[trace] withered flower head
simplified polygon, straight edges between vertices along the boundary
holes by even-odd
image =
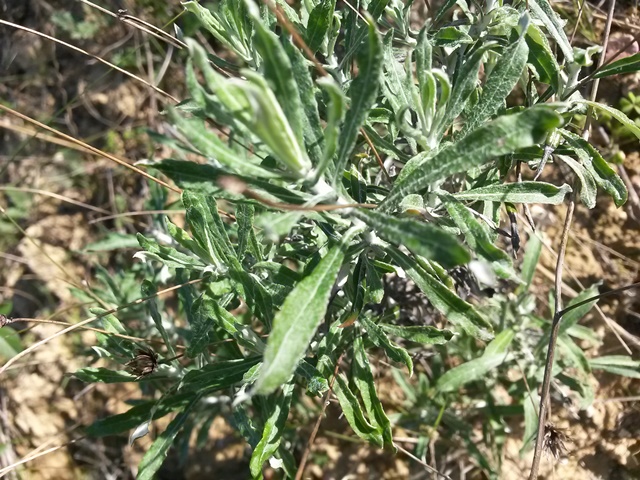
[[[13,319],[2,314],[0,314],[0,328],[1,328],[13,322]]]
[[[546,424],[544,432],[543,445],[543,451],[545,451],[557,460],[566,453],[567,449],[564,443],[566,437],[561,431],[550,424]]]
[[[151,349],[147,347],[136,349],[136,356],[130,361],[125,364],[130,370],[132,374],[136,375],[136,381],[151,374],[157,370],[158,364],[158,359],[156,353]]]

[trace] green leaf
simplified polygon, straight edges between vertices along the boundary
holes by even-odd
[[[406,72],[402,62],[397,59],[393,49],[393,35],[394,31],[390,30],[385,37],[383,43],[383,64],[384,72],[383,93],[396,116],[404,112],[402,116],[408,118],[409,114],[406,108],[415,107],[413,99],[418,97],[418,93],[412,79]],[[405,121],[402,117],[401,121]]]
[[[366,316],[362,316],[360,319],[368,334],[370,340],[377,346],[383,349],[389,358],[396,362],[401,363],[407,366],[410,376],[413,372],[413,363],[409,354],[405,349],[395,344],[389,339],[387,334],[379,325],[375,323]]]
[[[120,356],[131,357],[136,347],[134,343],[128,340],[114,336],[100,333],[96,333],[96,337],[103,348],[110,352]],[[90,312],[96,316],[101,316],[102,328],[112,333],[123,334],[127,333],[120,321],[113,314],[103,315],[108,311],[101,308],[90,308]]]
[[[254,215],[255,209],[253,205],[241,204],[237,204],[235,213],[238,226],[238,244],[236,250],[238,258],[243,259],[247,250],[249,251],[256,261],[262,260],[263,253],[261,244],[257,240],[254,229]]]
[[[175,417],[167,427],[165,431],[155,440],[140,462],[137,476],[137,480],[152,480],[166,458],[168,451],[177,435],[188,418],[192,410],[200,399],[200,395],[197,395],[186,408]]]
[[[577,373],[581,376],[584,377],[591,372],[591,367],[587,358],[584,352],[568,335],[558,335],[557,343],[560,355],[571,365],[577,369]]]
[[[395,261],[409,276],[426,296],[435,308],[453,324],[459,327],[469,335],[484,340],[489,340],[493,337],[491,324],[475,310],[473,306],[461,299],[444,285],[442,281],[428,273],[414,261],[396,248],[387,248],[386,250]]]
[[[267,405],[266,419],[261,439],[254,449],[250,462],[250,470],[253,478],[260,478],[263,464],[276,452],[281,442],[285,425],[289,412],[295,384],[291,382],[283,387],[282,391],[269,396],[265,401]]]
[[[533,391],[534,392],[527,393],[523,399],[524,405],[524,417],[525,421],[523,439],[523,445],[520,451],[522,453],[529,451],[537,434],[538,416],[538,409],[540,398],[537,392]]]
[[[209,333],[214,324],[213,312],[209,303],[215,301],[209,298],[205,292],[191,305],[191,317],[190,321],[191,333],[190,343],[185,354],[189,357],[193,358],[205,351],[209,341]]]
[[[442,330],[432,326],[402,326],[387,324],[378,324],[382,329],[389,334],[414,342],[430,345],[434,344],[439,345],[447,343],[454,335],[450,330]]]
[[[434,24],[438,24],[441,21],[451,8],[452,8],[457,4],[457,0],[446,0],[438,9],[435,16],[434,23]]]
[[[326,92],[329,98],[327,123],[324,132],[324,150],[321,163],[316,170],[316,176],[319,178],[325,171],[336,152],[340,130],[339,128],[345,116],[345,109],[346,99],[342,91],[333,78],[328,75],[317,80],[317,84]]]
[[[203,261],[208,263],[209,254],[196,242],[191,237],[185,230],[177,226],[167,219],[165,219],[165,222],[168,232],[174,240],[184,248],[198,256]]]
[[[391,448],[395,451],[392,435],[391,424],[379,399],[376,389],[376,385],[362,337],[356,336],[353,343],[353,351],[354,353],[351,366],[351,379],[359,394],[364,406],[368,417],[374,427],[381,433],[384,445]]]
[[[456,72],[456,80],[445,108],[440,108],[440,113],[431,133],[431,138],[437,139],[438,144],[444,133],[452,123],[463,111],[469,99],[477,84],[478,75],[484,54],[490,49],[495,48],[496,44],[492,42],[487,42],[477,49],[461,66],[459,72]]]
[[[457,27],[443,27],[438,30],[434,37],[434,42],[436,46],[443,47],[453,47],[462,44],[466,44],[473,43],[473,39],[466,33]]]
[[[534,203],[558,205],[563,202],[566,195],[572,191],[570,185],[564,184],[560,187],[548,183],[542,182],[524,181],[524,182],[490,185],[467,190],[452,195],[458,200],[491,201],[505,203]]]
[[[115,232],[109,232],[103,239],[87,244],[82,251],[85,252],[100,252],[136,248],[140,245],[139,244],[136,235],[126,234],[122,234]]]
[[[236,202],[242,202],[263,205],[255,200],[248,199],[241,194],[230,192],[221,187],[218,182],[225,177],[229,176],[227,172],[210,165],[197,164],[193,162],[166,159],[159,163],[155,163],[151,165],[154,169],[161,171],[183,189],[220,198],[230,199]],[[249,185],[262,197],[270,201],[297,204],[302,204],[304,200],[300,193],[262,180],[249,177],[238,176],[239,180]]]
[[[260,357],[255,356],[246,358],[233,360],[217,361],[196,370],[189,371],[183,378],[180,388],[181,392],[186,392],[211,393],[228,387],[242,381],[245,374],[248,371],[260,361]]]
[[[587,170],[593,177],[597,185],[613,198],[615,205],[619,207],[626,203],[628,196],[628,192],[622,179],[603,157],[597,149],[587,141],[575,134],[565,129],[559,129],[560,134],[564,137],[569,147],[573,150]]]
[[[521,270],[521,277],[523,284],[517,288],[517,293],[523,293],[528,291],[534,277],[536,268],[542,248],[542,242],[538,236],[531,234],[526,245],[526,249],[522,263]]]
[[[636,72],[640,70],[640,53],[637,53],[613,62],[599,69],[593,78],[601,78],[613,75],[632,73]]]
[[[324,317],[327,307],[330,293],[344,258],[343,245],[337,245],[332,248],[308,276],[298,283],[294,289],[287,297],[279,312],[275,316],[264,357],[264,366],[260,376],[254,388],[256,394],[265,394],[272,392],[278,387],[288,381],[298,362],[303,356],[319,324]]]
[[[236,78],[227,79],[213,69],[210,65],[204,49],[191,39],[186,39],[193,63],[197,65],[204,75],[207,86],[216,96],[216,100],[226,107],[236,120],[241,123],[268,146],[275,156],[288,170],[292,174],[298,177],[304,177],[311,167],[309,160],[274,93],[269,87],[265,79],[253,71],[247,70],[241,71],[247,80]]]
[[[173,347],[173,344],[170,340],[168,333],[164,327],[160,313],[158,309],[157,298],[156,299],[157,290],[156,286],[149,280],[144,280],[141,289],[141,293],[143,297],[152,297],[146,303],[157,330],[158,330],[170,356],[175,358],[176,353]]]
[[[339,374],[335,379],[333,387],[333,391],[338,399],[344,416],[355,433],[361,438],[365,440],[381,447],[383,444],[383,440],[379,431],[369,423],[364,414],[361,406],[357,398],[350,388],[346,379],[343,374]]]
[[[252,59],[248,49],[240,39],[241,37],[237,35],[237,30],[231,26],[227,20],[216,11],[212,11],[202,6],[195,1],[188,1],[181,4],[185,9],[195,14],[204,27],[219,41],[235,52],[246,62],[251,62]]]
[[[599,370],[604,370],[611,373],[632,378],[640,378],[640,361],[634,360],[629,356],[617,355],[613,355],[609,356],[594,357],[588,360],[592,369]]]
[[[202,156],[215,161],[228,169],[228,173],[233,173],[258,178],[281,178],[281,173],[269,171],[261,167],[254,163],[257,157],[253,156],[244,156],[228,147],[218,136],[215,132],[208,128],[203,120],[196,118],[188,119],[181,116],[173,109],[168,109],[169,117],[172,123],[178,130]]]
[[[249,14],[253,20],[255,33],[254,46],[261,56],[263,61],[264,76],[273,88],[274,93],[299,143],[303,143],[303,112],[299,89],[295,79],[291,62],[277,36],[269,30],[261,18],[259,10],[253,2],[247,2]]]
[[[579,162],[568,156],[558,154],[557,157],[559,158],[571,168],[578,178],[580,182],[580,199],[585,206],[590,209],[594,208],[596,204],[597,188],[596,182],[592,174]]]
[[[476,359],[467,362],[446,372],[438,381],[436,385],[437,390],[441,392],[451,392],[457,390],[464,385],[470,382],[482,379],[489,372],[505,362],[506,358],[506,354],[493,354],[480,357]]]
[[[406,195],[424,190],[433,182],[446,178],[454,173],[458,173],[483,164],[496,157],[510,153],[516,150],[544,142],[549,131],[561,124],[561,118],[549,108],[531,108],[521,113],[500,117],[476,129],[454,144],[444,148],[433,157],[405,176],[401,182],[396,182],[392,191],[380,207],[383,211],[391,211]]]
[[[135,428],[143,422],[160,418],[174,411],[185,407],[193,398],[193,392],[186,393],[188,394],[170,395],[166,396],[158,400],[146,401],[133,407],[124,413],[110,416],[96,421],[86,428],[87,435],[93,437],[101,437],[113,435]]]
[[[547,0],[533,0],[529,3],[529,7],[534,16],[540,20],[547,30],[547,31],[559,46],[563,53],[567,62],[572,63],[574,59],[573,49],[563,29],[564,23],[552,9]]]
[[[546,37],[539,27],[530,22],[526,35],[526,39],[529,47],[528,63],[534,66],[541,82],[548,84],[553,88],[556,93],[559,90],[560,68]]]
[[[576,308],[568,312],[561,318],[559,330],[559,335],[566,333],[568,329],[584,317],[598,301],[597,298],[591,302]],[[598,294],[599,282],[582,291],[564,307],[565,309],[575,304],[585,300]]]
[[[323,147],[327,140],[323,134],[316,97],[316,91],[310,71],[309,62],[302,54],[291,42],[287,41],[283,46],[291,62],[292,68],[292,72],[300,94],[300,100],[304,115],[302,116],[303,136],[306,149],[310,159],[314,165],[318,165],[322,161],[323,155]]]
[[[145,261],[148,259],[153,259],[158,261],[170,268],[183,268],[199,270],[203,270],[205,266],[202,261],[192,256],[182,253],[171,247],[159,245],[156,241],[149,239],[138,233],[137,238],[139,245],[146,252],[139,252],[134,256]]]
[[[511,261],[509,256],[505,251],[494,245],[489,233],[484,225],[479,222],[463,204],[450,195],[444,193],[440,195],[449,214],[458,228],[462,231],[469,246],[481,256],[491,262],[502,262],[511,267]]]
[[[487,347],[484,353],[481,357],[471,360],[448,371],[437,380],[436,389],[441,392],[451,392],[470,382],[482,379],[486,374],[506,361],[507,357],[507,350],[514,337],[514,332],[511,330],[505,330],[498,335]]]
[[[219,304],[216,300],[207,297],[205,300],[207,308],[219,326],[236,340],[239,345],[254,353],[263,354],[265,345],[262,340],[249,326],[239,323],[237,318]]]
[[[306,34],[306,42],[311,52],[315,54],[321,47],[326,37],[332,22],[335,8],[335,0],[320,0],[310,13],[307,25]]]
[[[617,109],[609,106],[605,104],[597,102],[593,102],[586,100],[578,100],[575,102],[587,105],[597,110],[603,111],[610,115],[621,123],[635,135],[640,140],[640,128],[628,117],[624,113]]]
[[[470,255],[457,241],[453,235],[428,223],[411,219],[398,218],[373,210],[363,210],[353,210],[352,215],[361,220],[376,230],[377,234],[386,241],[398,245],[403,245],[417,254],[437,261],[447,268],[466,263],[470,260]]]
[[[0,329],[0,357],[8,360],[20,352],[23,348],[20,336],[13,328],[6,326]]]
[[[465,133],[471,131],[484,122],[495,115],[504,104],[506,98],[516,85],[525,67],[528,54],[528,47],[524,37],[520,37],[516,42],[504,49],[501,56],[492,70],[483,88],[479,101],[472,109],[463,130]]]
[[[358,56],[358,75],[351,83],[348,96],[352,102],[346,116],[340,134],[335,167],[335,179],[340,178],[355,145],[359,130],[364,124],[368,114],[376,99],[382,70],[382,49],[380,40],[373,22],[367,22],[368,34],[366,47],[362,48]]]
[[[217,268],[222,269],[230,268],[237,270],[241,270],[237,257],[227,234],[225,226],[220,217],[215,199],[185,189],[182,194],[182,201],[186,209],[186,218],[194,237],[201,247],[208,252],[211,260]]]
[[[106,368],[86,368],[75,371],[72,375],[80,380],[87,383],[95,383],[99,382],[104,383],[119,383],[132,382],[136,381],[136,376],[126,371],[116,371]]]

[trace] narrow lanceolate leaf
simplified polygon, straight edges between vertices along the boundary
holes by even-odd
[[[283,46],[291,62],[292,68],[292,72],[300,94],[300,100],[303,111],[302,120],[304,143],[310,159],[315,166],[320,162],[323,156],[323,147],[326,141],[321,125],[315,93],[316,91],[310,71],[310,67],[308,61],[297,48],[291,42],[287,41]]]
[[[593,102],[586,100],[577,100],[577,103],[585,104],[597,110],[603,111],[607,113],[621,123],[627,128],[640,140],[640,128],[629,117],[619,110],[602,103],[597,102]]]
[[[140,403],[123,413],[110,416],[106,418],[98,420],[86,428],[87,435],[94,437],[99,437],[115,435],[137,427],[139,425],[144,422],[160,418],[176,410],[183,409],[193,398],[193,392],[188,394],[172,395],[165,396],[159,400],[154,400]]]
[[[496,46],[495,43],[487,42],[476,50],[465,62],[456,76],[456,80],[445,108],[442,108],[436,124],[431,135],[439,140],[455,119],[461,114],[465,107],[473,90],[476,88],[479,70],[485,53]]]
[[[431,183],[449,176],[483,164],[494,158],[543,142],[546,138],[548,132],[560,125],[562,120],[560,116],[548,108],[533,108],[518,114],[500,117],[478,128],[459,141],[443,149],[436,155],[404,177],[402,181],[395,184],[393,190],[380,207],[384,211],[391,211],[407,194],[416,193],[429,187]]]
[[[239,259],[242,260],[246,252],[249,251],[256,261],[262,260],[262,248],[256,237],[254,229],[254,215],[255,209],[253,205],[240,204],[236,206],[236,218],[238,225],[238,244],[236,250]]]
[[[373,426],[369,422],[366,418],[357,397],[349,387],[348,382],[343,374],[339,374],[336,378],[333,386],[333,390],[340,404],[343,413],[353,431],[361,438],[382,447],[383,443],[382,434]]]
[[[184,377],[180,386],[180,392],[187,392],[211,393],[228,387],[242,381],[245,374],[260,361],[260,357],[256,356],[235,360],[217,361],[200,369],[189,371]]]
[[[485,340],[493,339],[491,324],[475,310],[473,306],[461,299],[453,292],[444,285],[442,281],[428,273],[398,249],[391,247],[386,250],[394,260],[411,278],[434,306],[448,321],[457,326],[469,335]]]
[[[470,260],[470,255],[457,241],[455,236],[439,228],[425,222],[411,219],[398,218],[372,210],[354,210],[353,215],[373,228],[380,237],[389,242],[398,245],[403,245],[417,254],[437,261],[447,268],[466,263]]]
[[[270,149],[277,160],[287,167],[290,173],[298,177],[303,177],[311,167],[308,157],[275,95],[263,77],[253,71],[243,69],[243,74],[247,80],[236,78],[228,79],[217,72],[211,67],[206,52],[201,46],[191,39],[186,39],[193,63],[202,71],[207,87],[215,96],[215,101],[220,102],[234,118],[264,142]],[[207,92],[201,95],[211,97]]]
[[[137,480],[152,480],[155,476],[156,472],[160,469],[175,438],[186,421],[191,411],[200,400],[200,395],[197,395],[186,408],[173,419],[166,429],[153,443],[140,462],[138,471]]]
[[[370,21],[367,25],[368,34],[366,45],[361,48],[358,57],[358,76],[352,81],[348,95],[351,101],[350,107],[346,115],[339,139],[335,169],[335,177],[339,178],[342,174],[345,167],[355,145],[359,130],[364,124],[370,110],[377,97],[382,68],[381,45],[374,23]]]
[[[601,78],[613,75],[632,73],[640,71],[640,52],[635,54],[613,62],[601,68],[594,76],[594,78]]]
[[[613,355],[609,356],[595,357],[588,360],[592,369],[603,370],[619,375],[634,378],[640,378],[640,361],[635,360],[630,357],[622,355]]]
[[[275,316],[264,357],[264,365],[260,376],[255,385],[255,393],[268,394],[287,381],[294,371],[298,362],[303,356],[316,331],[319,324],[324,317],[333,285],[336,279],[344,258],[343,245],[335,245],[306,278],[301,281],[287,297],[281,309]]]
[[[326,76],[317,80],[317,84],[328,94],[329,100],[327,119],[327,123],[324,132],[324,150],[322,158],[322,162],[317,169],[317,175],[323,174],[333,157],[336,151],[338,145],[339,131],[339,127],[344,118],[346,101],[344,94],[338,85],[332,77]]]
[[[529,4],[532,14],[541,21],[548,32],[558,45],[562,51],[568,63],[572,63],[574,58],[573,49],[563,29],[564,24],[553,10],[547,0],[532,0]]]
[[[454,336],[453,332],[436,328],[432,326],[402,326],[387,324],[378,324],[382,329],[390,335],[396,336],[410,341],[429,345],[434,344],[438,345],[447,343]]]
[[[523,282],[523,284],[518,287],[516,293],[520,294],[528,291],[534,277],[536,268],[542,248],[542,242],[539,237],[535,235],[531,235],[527,241],[525,254],[522,263],[520,276]]]
[[[126,371],[116,371],[106,368],[84,368],[73,373],[73,376],[84,382],[91,383],[95,383],[99,382],[104,383],[117,383],[132,382],[136,381],[136,376]]]
[[[413,364],[410,356],[405,349],[393,343],[381,327],[366,316],[362,316],[361,321],[366,330],[370,340],[377,346],[383,349],[389,358],[397,362],[402,363],[407,366],[410,376],[413,372]]]
[[[274,93],[299,143],[303,141],[303,112],[299,89],[296,83],[291,63],[278,37],[268,29],[266,25],[260,17],[260,13],[255,3],[247,2],[249,14],[253,20],[255,33],[254,44],[263,61],[264,75],[274,89]]]
[[[203,352],[209,342],[209,333],[214,324],[214,315],[210,308],[209,302],[215,301],[209,298],[204,294],[193,303],[191,310],[191,340],[186,352],[187,357],[193,358]]]
[[[183,189],[227,199],[240,203],[247,203],[261,205],[258,201],[250,199],[241,194],[225,190],[218,182],[228,176],[228,172],[207,164],[199,164],[192,162],[166,159],[161,162],[152,164],[153,168],[159,170],[170,178]],[[241,181],[251,186],[252,190],[269,201],[299,204],[304,203],[304,198],[299,192],[259,179],[243,176],[237,176]]]
[[[156,296],[157,292],[157,289],[153,283],[148,280],[144,280],[142,284],[141,291],[143,297],[154,297],[149,300],[146,303],[157,330],[158,330],[170,356],[173,357],[176,355],[173,345],[163,324],[161,315],[159,310]]]
[[[209,259],[217,268],[224,268],[230,257],[235,257],[235,252],[233,252],[229,239],[224,226],[217,212],[217,208],[212,212],[207,203],[206,196],[185,190],[182,195],[182,201],[186,209],[186,218],[195,239],[198,243],[209,255]]]
[[[628,191],[622,179],[603,157],[597,149],[587,141],[575,134],[565,129],[559,129],[560,134],[564,137],[568,145],[574,152],[588,171],[592,174],[597,185],[613,198],[615,205],[619,207],[626,203],[628,196]]]
[[[539,27],[532,23],[527,28],[526,38],[529,48],[528,62],[535,68],[541,82],[551,85],[556,92],[558,92],[560,75],[560,68],[546,37]]]
[[[567,194],[573,190],[566,183],[559,187],[545,182],[540,182],[524,181],[526,182],[498,184],[481,187],[464,191],[453,195],[458,200],[486,201],[514,203],[535,203],[556,205],[562,203]]]
[[[570,157],[565,155],[556,155],[572,169],[580,181],[580,188],[579,192],[582,203],[588,208],[594,208],[596,204],[597,186],[594,176],[581,163]]]
[[[444,194],[442,196],[447,211],[452,218],[457,227],[462,231],[469,246],[481,256],[491,262],[503,262],[509,265],[511,264],[510,258],[506,252],[494,245],[488,232],[485,226],[481,224],[465,206],[450,195]]]
[[[141,233],[137,233],[137,240],[144,252],[138,252],[135,257],[145,260],[149,258],[158,261],[170,268],[182,268],[199,270],[203,270],[206,266],[201,260],[178,251],[174,248],[160,245],[154,240],[145,238]],[[206,256],[205,261],[210,260]]]
[[[311,51],[315,54],[321,47],[333,20],[333,18],[335,7],[335,0],[321,0],[313,9],[309,15],[306,32],[306,42]]]
[[[289,383],[283,387],[282,391],[270,396],[266,401],[267,405],[267,416],[261,438],[254,450],[250,462],[250,470],[253,478],[260,478],[263,464],[276,452],[281,442],[285,425],[289,412],[295,384]]]
[[[189,119],[183,117],[173,109],[169,109],[169,117],[176,128],[202,156],[215,161],[224,166],[229,174],[237,174],[251,176],[258,178],[277,178],[281,176],[279,173],[266,170],[255,164],[255,159],[247,158],[232,150],[220,139],[216,133],[207,127],[203,120],[197,118]]]
[[[363,340],[361,336],[356,336],[353,343],[353,350],[354,356],[352,361],[351,376],[353,384],[357,389],[366,411],[367,415],[371,422],[381,434],[385,446],[395,449],[392,436],[391,424],[379,399],[370,363],[365,349]]]
[[[505,49],[497,62],[485,84],[478,103],[474,106],[469,115],[463,131],[468,132],[473,130],[479,125],[496,114],[503,105],[506,98],[516,85],[526,64],[528,53],[528,47],[524,36],[519,38],[516,42]]]
[[[559,330],[559,335],[563,334],[585,316],[593,307],[597,303],[597,299],[593,300],[593,301],[569,311],[561,318]],[[598,288],[600,284],[596,283],[581,292],[564,307],[566,308],[592,297],[598,294]]]
[[[470,382],[483,379],[487,373],[499,366],[507,359],[507,351],[510,344],[514,337],[514,332],[511,330],[505,330],[494,339],[487,347],[484,353],[481,357],[474,359],[448,371],[439,379],[436,385],[437,390],[441,392],[451,392]]]
[[[407,117],[409,113],[406,109],[413,106],[413,99],[417,97],[417,91],[415,86],[405,70],[402,63],[396,57],[393,47],[393,32],[391,29],[385,37],[383,43],[384,86],[383,91],[384,95],[396,115],[405,110],[403,117]]]

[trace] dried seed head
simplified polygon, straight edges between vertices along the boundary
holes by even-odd
[[[157,354],[151,349],[146,347],[144,348],[140,348],[136,350],[136,356],[130,361],[125,364],[130,370],[132,374],[136,375],[136,381],[151,374],[157,370],[158,364]]]
[[[0,328],[1,328],[13,322],[14,321],[13,318],[5,316],[6,315],[0,314]]]
[[[567,438],[562,431],[550,424],[546,424],[544,432],[543,445],[543,450],[553,457],[557,460],[566,453],[567,450],[564,442]]]

